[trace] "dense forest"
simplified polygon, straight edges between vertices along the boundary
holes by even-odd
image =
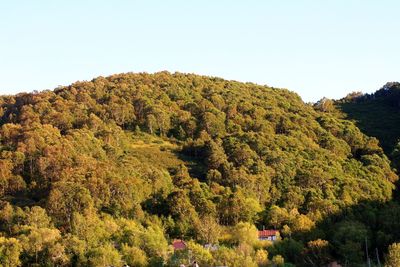
[[[400,120],[400,83],[396,82],[389,82],[374,93],[370,94],[353,93],[340,100],[335,103],[338,109],[342,111],[348,119],[354,120],[359,128],[365,133],[370,136],[374,136],[379,140],[382,147],[387,155],[392,161],[396,169],[400,169],[400,124],[398,123]]]
[[[161,72],[155,74],[131,73],[102,77],[49,91],[0,96],[0,266],[154,266],[178,266],[190,259],[198,261],[201,266],[325,266],[334,260],[345,266],[364,266],[368,260],[373,265],[398,266],[400,248],[400,206],[394,199],[400,155],[400,144],[396,144],[400,131],[397,125],[399,103],[385,103],[395,98],[382,95],[400,92],[398,84],[391,84],[372,95],[355,94],[337,102],[324,99],[313,105],[304,103],[298,95],[287,90],[190,74]],[[278,229],[281,237],[275,242],[258,240],[258,229]],[[171,243],[175,238],[187,241],[188,249],[174,253]],[[371,106],[390,115],[382,117],[374,111],[375,120],[366,117]],[[217,249],[205,248],[204,244],[214,244]],[[385,127],[393,127],[390,134]]]

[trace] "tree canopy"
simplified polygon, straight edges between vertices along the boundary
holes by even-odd
[[[156,74],[131,73],[100,77],[47,91],[0,96],[0,183],[1,211],[0,263],[5,266],[36,264],[47,266],[81,265],[96,266],[129,264],[133,266],[156,266],[174,264],[182,258],[173,255],[169,242],[176,237],[191,241],[191,251],[208,264],[229,264],[233,266],[258,266],[293,264],[304,266],[325,263],[332,258],[357,264],[364,259],[362,244],[366,236],[384,251],[399,235],[390,232],[389,222],[374,234],[366,218],[380,219],[377,214],[384,211],[387,217],[393,210],[375,208],[390,201],[398,178],[377,139],[366,135],[354,123],[343,116],[331,101],[325,99],[314,106],[304,103],[298,95],[288,90],[191,74],[161,72]],[[257,243],[257,227],[267,227],[281,230],[283,238],[273,246]],[[210,252],[198,244],[219,243],[220,249]],[[358,213],[356,208],[367,203],[371,214]],[[332,228],[324,226],[329,223],[337,230],[331,235]],[[344,216],[345,211],[353,216]]]

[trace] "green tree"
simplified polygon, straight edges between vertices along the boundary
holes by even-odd
[[[48,198],[47,204],[47,208],[50,214],[55,218],[57,223],[62,225],[66,225],[67,227],[71,227],[73,213],[76,212],[82,213],[86,210],[90,209],[93,205],[93,201],[88,190],[81,185],[75,183],[67,182],[57,182],[53,187]]]
[[[145,252],[139,248],[135,247],[131,247],[125,244],[123,244],[121,250],[122,257],[125,262],[129,265],[131,266],[142,267],[148,266],[148,258]]]
[[[336,227],[336,231],[332,238],[332,243],[337,247],[337,252],[343,260],[354,263],[358,263],[363,261],[365,240],[365,238],[368,238],[368,231],[364,224],[354,221],[345,221],[340,223]]]
[[[257,249],[255,256],[254,256],[258,266],[260,267],[264,267],[268,266],[269,262],[268,256],[268,252],[266,250],[260,249],[258,251]]]
[[[12,230],[14,215],[14,210],[12,206],[12,205],[7,202],[5,204],[0,211],[0,219],[7,230],[9,235],[10,233],[11,235]]]
[[[280,255],[275,255],[272,259],[272,264],[273,262],[274,266],[278,266],[280,267],[284,266],[285,262],[283,257]]]
[[[385,266],[386,267],[391,267],[400,266],[400,243],[394,243],[390,245],[388,249],[388,254],[386,255]]]
[[[28,252],[33,258],[35,263],[39,263],[39,259],[39,255],[45,256],[48,250],[51,250],[52,247],[55,246],[58,241],[60,241],[61,237],[60,231],[56,229],[44,228],[29,228],[28,233],[21,235],[20,239],[24,247],[24,250]],[[48,258],[44,257],[40,259],[42,262]]]
[[[252,267],[256,267],[257,263],[253,261],[251,257],[243,255],[244,254],[238,253],[232,249],[224,247],[221,247],[221,248],[213,252],[214,264],[214,265],[219,266],[225,266],[240,267],[245,266]]]
[[[20,242],[16,239],[14,238],[10,238],[0,237],[0,265],[6,267],[21,266],[20,255],[22,251],[22,246]]]
[[[207,165],[209,169],[217,169],[228,160],[227,159],[223,147],[219,144],[211,140],[206,144],[207,154]]]
[[[221,235],[221,227],[218,223],[215,217],[211,215],[207,215],[200,218],[198,225],[197,223],[197,230],[199,239],[203,241],[207,244],[214,244],[218,243],[219,236]]]
[[[121,256],[116,248],[110,244],[106,244],[99,247],[91,249],[88,253],[88,259],[90,266],[117,266],[121,265],[122,260]]]
[[[235,241],[239,244],[243,244],[254,245],[258,239],[258,231],[256,227],[250,223],[240,222],[232,228],[233,237]]]
[[[309,241],[307,244],[307,248],[305,252],[305,261],[311,266],[322,266],[327,265],[330,261],[331,263],[332,258],[330,254],[330,246],[328,240],[317,239],[315,240]]]

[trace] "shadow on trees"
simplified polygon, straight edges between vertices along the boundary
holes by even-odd
[[[289,259],[298,266],[325,266],[320,262],[328,262],[334,259],[338,261],[343,266],[368,266],[367,261],[368,256],[371,266],[379,266],[379,262],[383,267],[384,257],[390,244],[400,241],[400,204],[393,201],[384,203],[376,202],[363,202],[343,209],[339,212],[326,217],[315,226],[311,231],[300,233],[295,233],[283,240],[301,240],[303,244],[307,247],[308,242],[319,239],[329,241],[326,255],[314,255],[317,259],[309,260],[314,256],[306,253],[302,255],[293,255],[297,250],[286,249],[278,252],[282,253],[285,259]],[[323,259],[318,259],[318,257],[326,257]]]
[[[385,153],[392,162],[392,166],[398,169],[400,168],[400,111],[400,83],[394,82],[389,82],[376,92],[371,94],[357,95],[354,97],[347,98],[337,101],[337,107],[345,114],[347,118],[353,120],[356,124],[366,135],[376,137],[379,141]]]
[[[398,123],[400,120],[400,110],[398,106],[389,105],[385,100],[379,99],[374,100],[367,100],[359,102],[350,102],[340,103],[339,107],[346,115],[348,119],[354,120],[358,128],[360,128],[365,135],[376,137],[379,141],[387,156],[390,157],[394,147],[398,142],[400,135],[400,124]]]

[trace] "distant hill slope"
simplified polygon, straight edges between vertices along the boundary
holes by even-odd
[[[316,110],[303,102],[299,96],[287,90],[190,74],[161,72],[156,74],[130,73],[102,77],[49,91],[0,97],[0,195],[3,202],[3,214],[17,214],[18,208],[41,206],[54,224],[44,223],[48,229],[52,227],[71,242],[64,245],[67,259],[81,265],[90,265],[94,258],[110,248],[116,257],[127,252],[121,247],[108,245],[126,243],[138,249],[145,257],[168,261],[167,247],[148,247],[152,244],[165,244],[165,237],[183,237],[201,242],[206,242],[211,235],[203,235],[206,221],[228,227],[245,222],[286,230],[295,235],[312,229],[316,223],[352,205],[367,201],[379,203],[391,200],[394,183],[398,178],[375,138],[363,134],[355,124],[333,113]],[[25,224],[31,227],[33,222],[4,215],[1,230],[8,236],[28,240],[20,226]],[[24,264],[53,259],[44,252],[42,258],[27,248],[23,257]],[[144,239],[158,235],[159,242],[141,242],[135,231]],[[343,110],[351,108],[349,104],[342,103]],[[76,249],[77,243],[81,244],[83,252]],[[302,260],[288,256],[291,261]],[[109,228],[116,232],[107,235]],[[26,217],[32,216],[28,208]]]
[[[386,154],[395,161],[396,168],[399,167],[399,158],[400,121],[400,83],[393,83],[388,83],[379,90],[374,93],[365,95],[359,94],[355,96],[345,98],[337,102],[339,109],[344,112],[349,119],[354,120],[359,128],[367,135],[376,137],[380,142]]]

